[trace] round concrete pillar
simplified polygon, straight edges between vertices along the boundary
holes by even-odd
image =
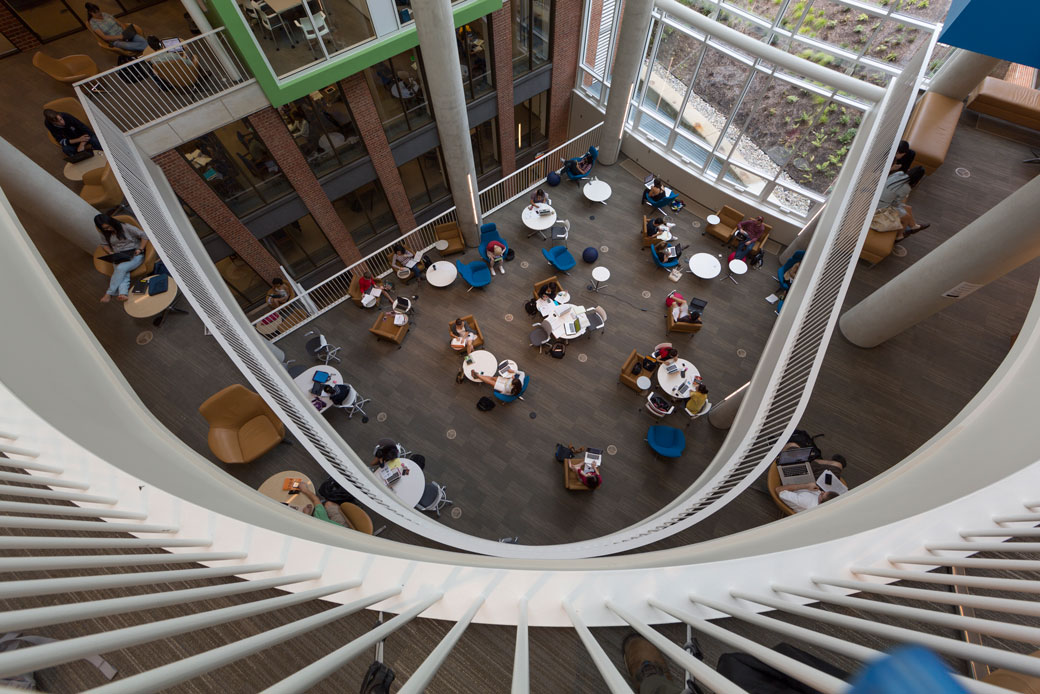
[[[1038,176],[953,236],[937,248],[843,314],[839,321],[839,329],[849,341],[860,347],[874,347],[1003,275],[1040,255],[1040,176]]]
[[[611,76],[611,83],[600,140],[598,161],[608,165],[616,163],[619,155],[629,104],[644,56],[644,48],[653,8],[653,0],[627,0],[624,5],[624,12],[615,48],[613,66],[607,69]]]
[[[960,101],[966,99],[972,90],[996,67],[1000,59],[960,49],[954,57],[947,61],[933,79],[928,90]]]
[[[728,429],[732,424],[736,414],[743,400],[744,395],[750,383],[746,383],[729,395],[719,403],[713,405],[707,416],[710,424],[718,429]]]

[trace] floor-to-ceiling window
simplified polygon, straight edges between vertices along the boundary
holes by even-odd
[[[381,233],[394,227],[396,223],[383,189],[378,181],[373,181],[358,188],[335,200],[333,204],[340,218],[356,243],[360,247]]]
[[[447,199],[450,193],[444,173],[444,164],[439,146],[398,167],[403,185],[412,207],[413,211],[417,213],[443,200]]]
[[[261,239],[262,244],[295,279],[300,279],[338,257],[333,247],[312,217],[308,214]]]
[[[471,143],[474,157],[475,171],[479,177],[494,172],[500,168],[497,118],[493,118],[470,129]]]
[[[492,91],[494,87],[493,80],[492,54],[489,27],[485,17],[456,28],[456,39],[466,101],[471,101]]]
[[[321,176],[359,158],[366,153],[345,97],[338,85],[332,85],[322,90],[313,92],[280,108],[279,113],[303,153],[316,176]]]
[[[514,107],[514,119],[516,128],[515,139],[515,147],[519,160],[531,157],[539,147],[547,143],[547,92],[542,92]]]
[[[511,27],[513,54],[513,69],[514,77],[525,74],[549,61],[551,28],[550,24],[551,12],[551,0],[517,0],[511,4]]]
[[[432,121],[432,116],[425,88],[425,82],[417,47],[381,62],[365,70],[365,75],[388,140],[392,141]]]

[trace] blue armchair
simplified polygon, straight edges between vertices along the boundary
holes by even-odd
[[[548,263],[552,265],[559,271],[566,273],[576,265],[576,260],[564,245],[541,250]]]
[[[598,157],[598,149],[594,146],[590,146],[589,150],[581,157],[577,157],[564,161],[563,171],[569,180],[574,181],[578,181],[590,177],[596,161]],[[577,162],[586,156],[591,158],[592,165],[588,171],[584,173],[579,173],[576,167]]]
[[[530,381],[530,376],[525,373],[522,382],[520,394],[516,395],[510,395],[494,391],[493,395],[498,400],[504,403],[510,403],[518,399],[523,399],[522,396],[526,391]]]
[[[791,258],[778,269],[777,274],[777,280],[779,284],[779,289],[784,290],[789,289],[791,283],[785,280],[785,275],[792,267],[803,259],[805,252],[804,250],[799,250],[792,254]],[[779,313],[785,300],[781,298],[777,303],[776,312]]]
[[[675,267],[679,264],[679,258],[674,258],[663,262],[656,251],[656,246],[652,245],[650,247],[653,260],[656,265],[661,268],[668,269]]]
[[[499,241],[508,251],[509,247],[507,242],[500,236],[494,223],[486,223],[481,226],[480,231],[480,240],[478,250],[480,255],[486,262],[490,262],[487,253],[487,245],[492,241]]]
[[[660,200],[652,200],[649,196],[649,189],[644,189],[643,196],[643,202],[653,208],[662,212],[666,217],[668,212],[664,209],[667,207],[679,196],[674,190],[671,195],[666,196]]]
[[[491,275],[486,263],[482,261],[474,261],[465,265],[460,261],[456,259],[455,263],[459,273],[470,286],[470,291],[475,287],[483,287],[491,283]]]
[[[659,425],[649,427],[646,440],[653,451],[660,456],[672,458],[677,458],[683,453],[686,444],[684,435],[681,430],[671,427]]]

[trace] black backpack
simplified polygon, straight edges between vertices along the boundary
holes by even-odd
[[[536,315],[538,312],[536,303],[536,299],[531,299],[524,303],[525,312],[529,315]]]
[[[556,444],[554,456],[557,461],[563,463],[566,459],[574,457],[574,450],[562,444]]]
[[[566,343],[562,342],[557,342],[552,345],[549,351],[549,355],[554,358],[559,359],[565,358],[566,350]]]
[[[479,399],[477,405],[478,410],[486,412],[491,410],[495,407],[495,403],[492,399],[485,396]]]
[[[318,487],[318,495],[323,498],[336,504],[347,503],[355,503],[356,499],[345,489],[330,476]]]
[[[789,442],[795,444],[801,448],[811,448],[809,461],[818,459],[822,457],[822,451],[815,444],[815,439],[824,436],[824,434],[819,434],[812,437],[806,430],[796,429],[789,438]]]
[[[136,63],[134,65],[118,71],[120,78],[129,83],[135,83],[148,77],[151,72],[151,66],[145,61],[135,61],[135,59],[121,54],[117,59],[117,64],[120,66]]]
[[[510,261],[514,260],[515,256],[515,252],[511,247],[505,251],[504,257],[505,261]]]
[[[375,661],[370,666],[366,674],[360,689],[360,694],[390,694],[391,686],[396,677],[394,672],[390,668],[380,661]]]
[[[755,253],[750,255],[746,258],[746,262],[749,267],[757,268],[761,268],[764,263],[764,252],[760,250]]]

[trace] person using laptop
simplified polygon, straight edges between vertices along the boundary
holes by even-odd
[[[105,214],[97,214],[94,219],[95,225],[103,240],[102,248],[108,255],[117,256],[111,259],[114,267],[108,288],[100,300],[103,304],[109,302],[114,295],[118,301],[127,301],[130,287],[130,273],[142,265],[145,258],[145,246],[148,240],[143,231],[134,225],[123,223]]]
[[[136,27],[132,24],[124,24],[115,19],[111,14],[104,12],[94,3],[86,3],[85,8],[88,18],[88,23],[92,31],[101,39],[113,47],[136,53],[140,53],[149,47],[147,40],[136,32]]]
[[[496,275],[496,267],[504,276],[504,264],[506,248],[504,244],[497,240],[492,240],[487,244],[486,249],[491,275]]]
[[[700,412],[704,407],[705,403],[707,402],[708,390],[702,382],[697,382],[691,395],[687,401],[685,408],[688,412],[696,414]]]
[[[673,191],[669,194],[660,178],[655,178],[646,196],[654,202],[664,202],[669,203],[678,198],[678,194]]]
[[[482,374],[476,374],[480,381],[492,386],[495,391],[512,396],[519,396],[522,390],[523,386],[522,372],[517,372],[509,376],[489,376]]]
[[[399,243],[394,245],[392,249],[391,266],[396,271],[409,270],[415,278],[421,278],[421,274],[425,267],[423,261],[410,251],[406,249],[403,244]]]
[[[531,202],[530,209],[534,209],[536,205],[541,204],[551,205],[551,201],[547,194],[543,190],[539,188],[531,195]]]
[[[572,458],[567,460],[567,464],[579,479],[588,489],[593,490],[602,484],[602,480],[599,470],[600,463],[599,460],[590,460],[587,456],[580,458]]]
[[[287,285],[280,277],[276,277],[271,280],[271,286],[265,296],[265,303],[272,308],[277,308],[290,300],[290,295]]]
[[[808,510],[839,496],[836,492],[820,490],[815,481],[803,484],[783,485],[776,488],[779,498],[796,513]]]
[[[45,109],[43,113],[45,121],[45,126],[51,135],[61,148],[66,157],[71,157],[82,152],[88,152],[92,150],[101,151],[102,147],[96,136],[89,127],[70,114],[49,109]]]
[[[669,241],[658,240],[658,242],[654,245],[654,249],[657,255],[662,261],[666,261],[679,258],[682,252],[682,247],[673,244]]]
[[[682,295],[676,291],[672,291],[665,299],[666,307],[671,311],[672,319],[677,322],[684,322],[696,324],[701,322],[700,318],[701,314],[697,311],[691,310],[688,303]]]
[[[322,503],[318,495],[301,485],[297,494],[295,494],[284,504],[292,509],[326,522],[346,527],[347,522],[338,504],[328,501]]]

